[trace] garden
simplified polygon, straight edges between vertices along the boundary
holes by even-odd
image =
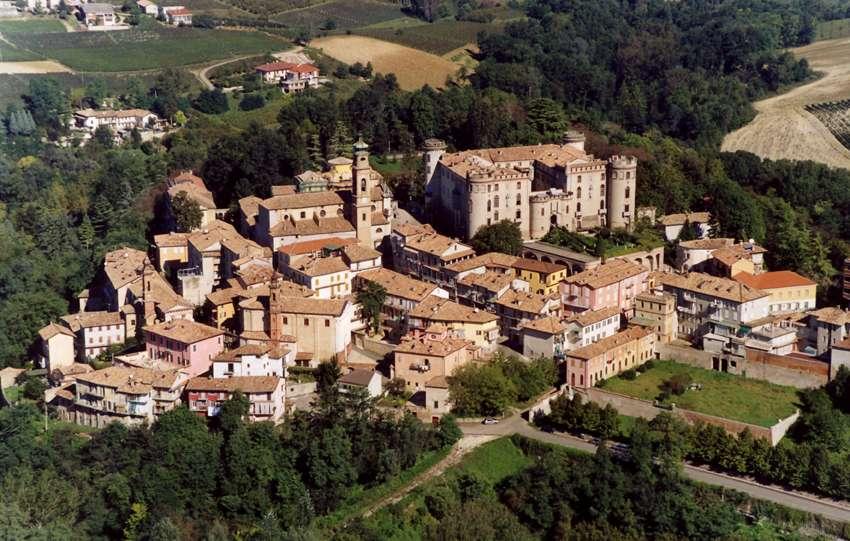
[[[788,417],[797,409],[797,389],[716,371],[702,369],[670,361],[654,361],[650,368],[641,373],[629,373],[604,381],[604,388],[610,391],[650,401],[658,400],[663,406],[675,403],[677,407],[766,427],[772,426],[780,419]]]

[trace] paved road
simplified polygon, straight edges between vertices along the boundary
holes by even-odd
[[[850,505],[804,493],[786,490],[780,487],[760,484],[745,478],[731,476],[691,465],[685,464],[683,470],[685,476],[692,480],[736,490],[757,498],[780,504],[787,507],[820,515],[833,520],[850,522]],[[592,443],[570,435],[541,432],[527,423],[517,414],[495,425],[469,424],[465,423],[460,426],[465,435],[490,435],[507,436],[517,433],[526,437],[591,453],[595,452],[597,446]]]

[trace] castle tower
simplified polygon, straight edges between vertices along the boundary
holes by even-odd
[[[585,151],[585,135],[578,131],[571,130],[566,132],[564,140],[564,144],[567,146],[583,152]]]
[[[373,247],[371,215],[372,217],[372,210],[371,192],[373,187],[371,167],[369,161],[368,145],[360,138],[354,145],[354,163],[352,167],[352,212],[351,221],[355,229],[358,241],[365,246]]]
[[[281,283],[281,279],[279,275],[275,274],[270,283],[269,288],[269,301],[268,320],[269,336],[273,345],[280,343],[283,335],[281,309],[281,300],[280,295]]]
[[[424,141],[423,146],[423,157],[425,168],[425,186],[426,192],[433,176],[436,170],[437,164],[442,156],[445,152],[447,147],[446,143],[441,140],[434,138],[429,138]]]
[[[612,229],[632,229],[634,222],[635,210],[636,177],[637,159],[632,156],[615,156],[608,159],[608,184],[607,189],[608,211],[608,227]]]

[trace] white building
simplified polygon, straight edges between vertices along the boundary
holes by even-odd
[[[678,239],[685,225],[688,224],[694,228],[697,239],[703,239],[709,237],[711,232],[710,219],[710,214],[707,212],[691,212],[687,213],[679,213],[663,216],[658,220],[664,230],[665,239],[672,242]]]
[[[105,110],[82,109],[74,113],[75,127],[92,133],[98,128],[103,126],[108,127],[114,131],[129,131],[135,128],[141,130],[154,125],[159,119],[153,112],[143,109]],[[90,7],[96,4],[85,4]]]
[[[274,376],[282,378],[286,377],[286,366],[295,365],[295,351],[283,348],[273,347],[268,344],[246,344],[235,349],[223,352],[212,360],[212,378],[225,378],[237,376]]]
[[[83,361],[93,358],[105,351],[112,345],[123,344],[127,337],[125,323],[120,312],[95,311],[97,312],[83,312],[61,316],[62,321],[76,336],[77,359]]]
[[[384,377],[377,370],[354,369],[340,377],[338,381],[338,387],[341,393],[347,393],[359,391],[364,391],[369,398],[378,398],[384,394],[383,381]]]

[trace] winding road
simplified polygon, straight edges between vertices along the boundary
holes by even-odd
[[[683,474],[691,480],[736,490],[756,498],[780,504],[790,508],[820,515],[829,519],[844,522],[850,522],[850,504],[828,499],[797,491],[790,491],[778,486],[761,484],[747,478],[733,476],[685,463],[683,469]],[[542,432],[527,423],[518,413],[494,425],[487,425],[467,423],[459,424],[465,437],[497,436],[509,436],[516,433],[526,437],[547,443],[571,448],[590,453],[596,452],[596,445],[583,439],[564,434]]]

